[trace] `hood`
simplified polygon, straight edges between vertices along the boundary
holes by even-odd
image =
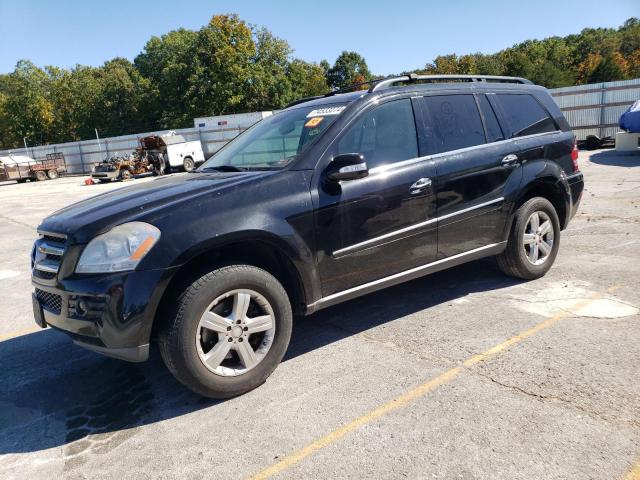
[[[136,184],[92,197],[69,206],[55,212],[43,220],[38,229],[43,231],[66,234],[71,243],[86,243],[96,235],[107,231],[116,225],[136,220],[151,223],[165,215],[168,209],[189,208],[195,198],[214,193],[221,195],[223,191],[228,189],[245,188],[258,179],[276,173],[272,171],[246,172],[184,173],[158,178],[152,181]]]

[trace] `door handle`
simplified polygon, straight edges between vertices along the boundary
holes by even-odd
[[[410,191],[413,194],[421,193],[420,192],[431,187],[432,185],[432,180],[429,178],[420,178],[410,186]]]
[[[501,164],[504,165],[512,165],[517,162],[518,162],[519,158],[516,154],[508,154],[502,159]]]

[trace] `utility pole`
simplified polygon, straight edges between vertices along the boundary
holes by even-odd
[[[98,133],[97,128],[94,128],[96,136],[98,142],[100,154],[102,152],[101,147],[100,139]]]
[[[25,152],[26,156],[29,156],[29,153],[26,140],[26,137],[23,137],[24,146],[25,148]]]

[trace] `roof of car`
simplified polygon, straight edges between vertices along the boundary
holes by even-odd
[[[351,103],[367,95],[373,96],[403,93],[427,91],[450,90],[488,91],[495,90],[528,90],[534,88],[544,88],[533,84],[527,80],[514,77],[512,82],[506,81],[471,81],[464,76],[460,76],[460,82],[442,75],[443,81],[420,83],[408,83],[396,86],[390,85],[382,89],[360,90],[344,93],[328,94],[324,96],[306,99],[302,99],[287,108],[311,107],[319,105],[323,105],[339,103]],[[511,77],[485,77],[488,78],[507,79]]]

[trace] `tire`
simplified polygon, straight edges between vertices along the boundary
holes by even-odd
[[[25,178],[19,178],[21,179],[16,179],[16,182],[19,184],[26,183],[27,179]]]
[[[35,172],[36,180],[39,181],[44,181],[48,179],[46,172],[42,170],[40,170]]]
[[[195,168],[195,163],[192,157],[189,156],[184,158],[183,163],[184,170],[187,172],[192,172]]]
[[[527,280],[535,279],[544,276],[554,263],[560,244],[560,224],[556,210],[549,201],[541,197],[534,197],[523,204],[516,212],[508,240],[506,249],[497,258],[499,268],[507,275]],[[535,226],[533,214],[537,214],[539,228],[544,229],[545,222],[550,221],[551,230],[541,235],[541,229],[532,232],[532,227]]]
[[[131,179],[132,176],[130,171],[125,169],[123,170],[121,170],[119,176],[122,181],[125,181]]]
[[[269,273],[259,268],[246,265],[234,265],[219,268],[198,278],[180,294],[175,303],[175,310],[166,317],[158,333],[158,341],[162,357],[168,369],[181,383],[191,390],[206,397],[218,399],[228,398],[248,392],[265,382],[281,361],[289,344],[292,326],[292,311],[288,296],[281,284]],[[202,325],[206,313],[212,311],[218,313],[215,330],[210,330]],[[255,333],[246,333],[246,324],[256,328],[258,317],[263,321],[263,328],[268,326],[264,319],[270,318],[271,330],[262,330]],[[255,355],[254,363],[243,361],[241,355],[248,347]],[[219,364],[215,359],[205,364],[207,358],[220,346]],[[235,309],[242,312],[241,304],[246,306],[243,313],[236,316]],[[241,295],[249,295],[250,301],[240,300]],[[236,326],[237,318],[243,318],[241,325]]]
[[[52,169],[47,172],[47,174],[48,178],[52,180],[57,179],[59,176],[58,170]]]

